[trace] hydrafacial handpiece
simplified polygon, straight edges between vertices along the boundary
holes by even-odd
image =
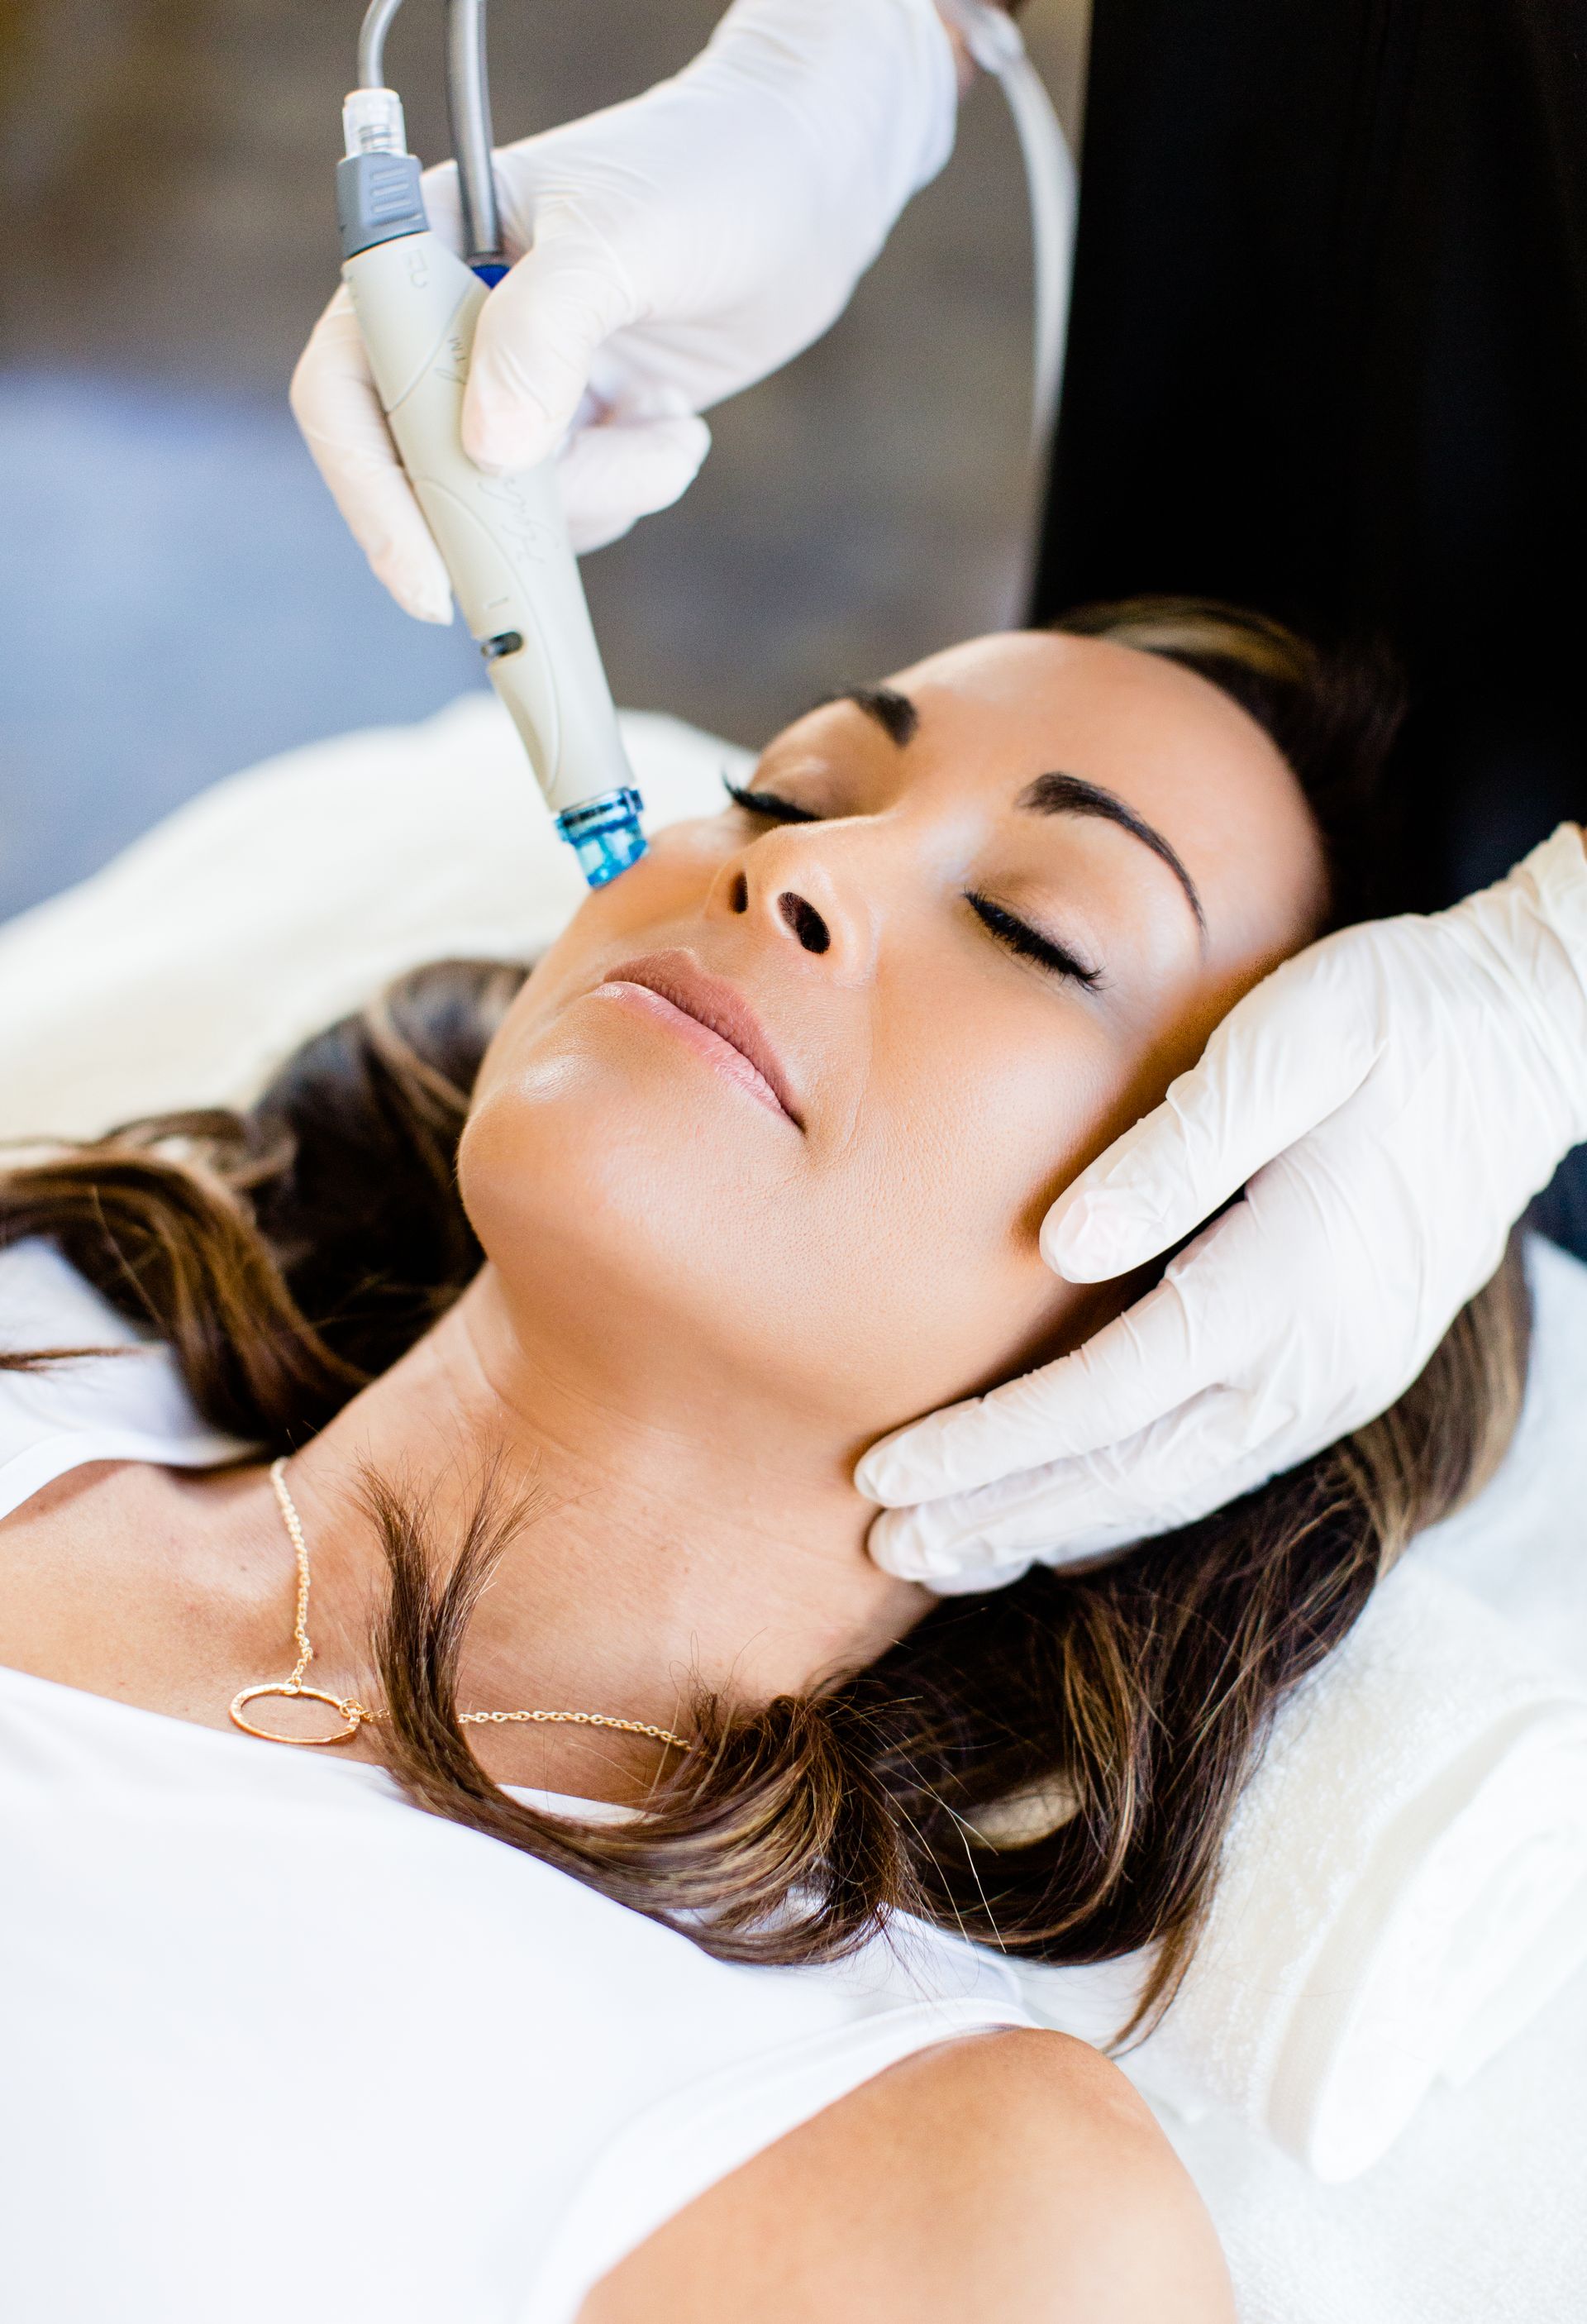
[[[462,613],[485,659],[489,677],[522,740],[542,791],[592,888],[605,884],[644,853],[641,810],[563,517],[554,460],[518,475],[486,476],[464,454],[459,426],[474,334],[489,287],[505,272],[491,169],[491,136],[483,35],[484,0],[448,0],[447,85],[468,262],[465,263],[428,226],[416,158],[407,152],[401,98],[383,84],[383,39],[401,0],[374,0],[364,17],[358,50],[359,85],[344,103],[346,155],[337,173],[343,266],[382,406],[414,492],[446,565]]]

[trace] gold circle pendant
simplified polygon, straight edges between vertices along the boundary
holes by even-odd
[[[260,1739],[305,1748],[333,1747],[348,1741],[355,1735],[362,1721],[359,1713],[340,1698],[319,1689],[280,1682],[252,1686],[240,1691],[230,1705],[229,1715],[235,1725],[245,1732]],[[320,1702],[334,1710],[345,1722],[340,1731],[327,1735],[289,1735],[258,1726],[244,1715],[245,1707],[263,1697]]]

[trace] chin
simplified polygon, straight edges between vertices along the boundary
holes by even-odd
[[[812,1271],[798,1265],[789,1156],[773,1154],[752,1101],[692,1087],[696,1075],[660,1067],[633,1071],[628,1063],[558,1040],[514,1059],[511,1074],[495,1078],[472,1111],[458,1154],[459,1187],[470,1221],[512,1303],[560,1335],[628,1330],[654,1348],[674,1333],[694,1344],[714,1343],[723,1363],[753,1369],[783,1366],[815,1318],[808,1314]]]
[[[728,1384],[826,1415],[856,1443],[1001,1377],[1010,1360],[1010,1317],[1030,1313],[1033,1280],[1043,1314],[1049,1315],[1056,1286],[1038,1260],[985,1279],[985,1253],[967,1274],[944,1262],[944,1237],[904,1206],[878,1215],[850,1177],[813,1167],[807,1145],[760,1104],[650,1038],[614,1038],[564,1019],[491,1059],[459,1148],[458,1180],[464,1204],[512,1312],[537,1334],[582,1357],[595,1374],[676,1372],[692,1395]]]

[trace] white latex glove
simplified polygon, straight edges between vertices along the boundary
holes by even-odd
[[[639,517],[676,501],[696,475],[710,442],[699,412],[778,368],[830,327],[912,193],[939,171],[952,149],[957,93],[955,51],[932,0],[735,0],[704,52],[677,78],[625,104],[497,152],[495,171],[505,246],[519,261],[488,300],[478,327],[462,424],[466,450],[494,473],[531,466],[558,450],[570,536],[580,552],[619,538]],[[345,289],[318,324],[292,380],[291,406],[318,465],[377,576],[407,611],[433,622],[451,619],[446,570],[395,457]],[[462,248],[454,170],[427,172],[424,198],[435,229]]]
[[[1442,914],[1358,926],[1326,938],[1277,970],[1231,1011],[1195,1067],[1067,1189],[1043,1222],[1042,1252],[1057,1273],[1085,1283],[1123,1275],[1171,1248],[1243,1185],[1245,1193],[1170,1263],[1161,1284],[1076,1351],[989,1394],[927,1417],[872,1447],[856,1470],[861,1491],[888,1507],[871,1529],[872,1554],[889,1571],[951,1592],[1014,1579],[1036,1562],[1062,1564],[1187,1523],[1262,1483],[1384,1411],[1418,1375],[1457,1312],[1496,1270],[1510,1227],[1571,1147],[1587,1139],[1587,860],[1580,830],[1564,825],[1504,881]]]

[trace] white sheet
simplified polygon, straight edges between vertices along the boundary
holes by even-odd
[[[1437,2085],[1398,2144],[1364,2176],[1341,2187],[1323,2187],[1266,2139],[1212,2115],[1191,2126],[1161,2117],[1209,2202],[1234,2269],[1243,2324],[1580,2324],[1587,2315],[1587,1975],[1577,1974],[1527,2031],[1505,2046],[1461,2089]],[[1535,1277],[1540,1355],[1521,1428],[1499,1476],[1478,1503],[1423,1537],[1408,1554],[1462,1582],[1527,1631],[1537,1653],[1587,1676],[1587,1271],[1547,1246],[1538,1246]]]
[[[477,695],[420,726],[341,738],[237,776],[180,812],[93,881],[0,930],[0,1135],[90,1131],[140,1110],[245,1097],[280,1051],[401,968],[450,950],[522,956],[547,940],[579,891],[529,786],[515,743],[492,697]],[[1324,2188],[1259,2135],[1210,2116],[1191,2126],[1164,2117],[1209,2200],[1236,2275],[1244,2324],[1581,2324],[1587,2316],[1587,1977],[1576,1977],[1536,2023],[1460,2089],[1436,2091],[1386,2161],[1347,2186]],[[1573,1263],[1545,1252],[1538,1291],[1549,1352],[1506,1471],[1481,1502],[1415,1549],[1527,1628],[1540,1650],[1587,1675],[1587,1283]],[[630,718],[628,739],[656,821],[712,808],[724,764],[742,767],[743,753],[664,719]]]
[[[0,929],[0,1137],[90,1133],[139,1112],[245,1099],[298,1038],[355,1006],[401,970],[450,954],[530,959],[550,941],[585,890],[569,851],[556,837],[515,736],[492,695],[468,695],[417,725],[368,730],[282,755],[212,788],[157,826],[96,876]],[[654,824],[719,810],[724,770],[742,775],[749,754],[665,717],[625,713],[624,731]]]

